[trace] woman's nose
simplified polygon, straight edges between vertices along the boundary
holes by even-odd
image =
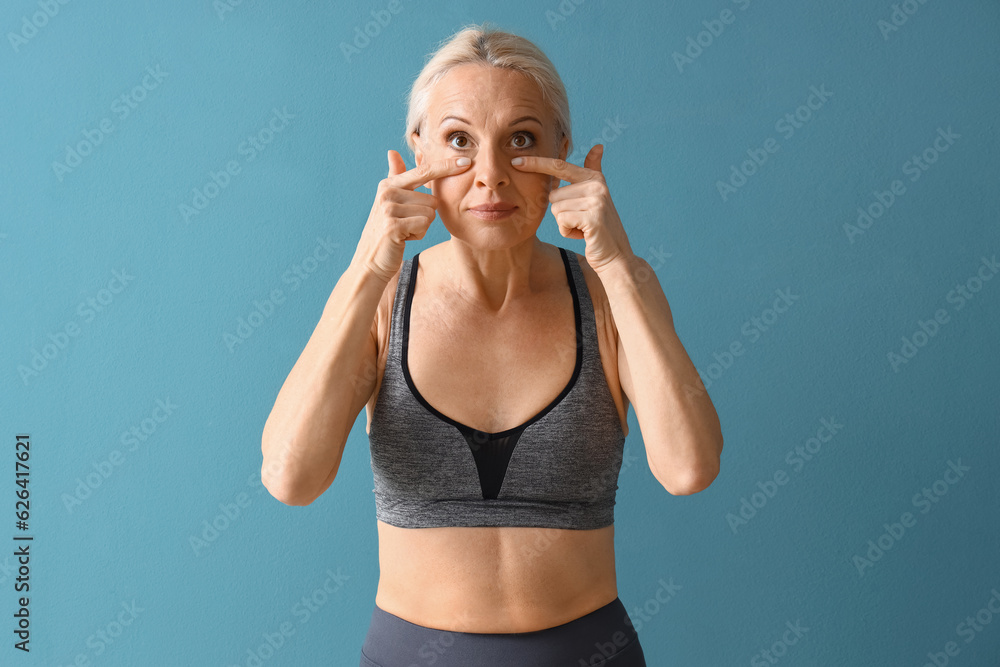
[[[510,159],[505,152],[490,148],[482,148],[475,155],[473,168],[475,172],[476,184],[496,190],[510,182],[509,171],[514,168],[508,163]]]

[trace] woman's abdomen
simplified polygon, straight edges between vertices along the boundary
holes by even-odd
[[[375,605],[417,625],[445,630],[490,633],[530,632],[569,622],[614,600],[617,596],[613,525],[594,530],[499,527],[400,528],[378,521],[380,576]]]

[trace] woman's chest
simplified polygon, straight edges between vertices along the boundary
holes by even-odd
[[[407,362],[410,377],[423,398],[439,411],[461,423],[484,432],[496,433],[521,425],[540,412],[561,394],[572,381],[576,367],[579,341],[572,302],[550,298],[519,305],[517,312],[502,317],[488,316],[453,306],[443,311],[414,300],[410,320]]]

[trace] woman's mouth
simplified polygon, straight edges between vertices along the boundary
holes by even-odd
[[[507,205],[501,205],[497,206],[483,206],[469,209],[470,213],[480,219],[490,221],[494,221],[506,218],[512,215],[517,210],[517,206]]]

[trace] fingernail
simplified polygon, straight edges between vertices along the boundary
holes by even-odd
[[[519,165],[523,164],[525,158],[521,157],[516,157],[511,160],[511,164],[514,165]]]
[[[456,164],[459,166],[466,166],[470,164],[471,163],[471,159],[467,157],[462,157],[458,159],[457,158]]]

